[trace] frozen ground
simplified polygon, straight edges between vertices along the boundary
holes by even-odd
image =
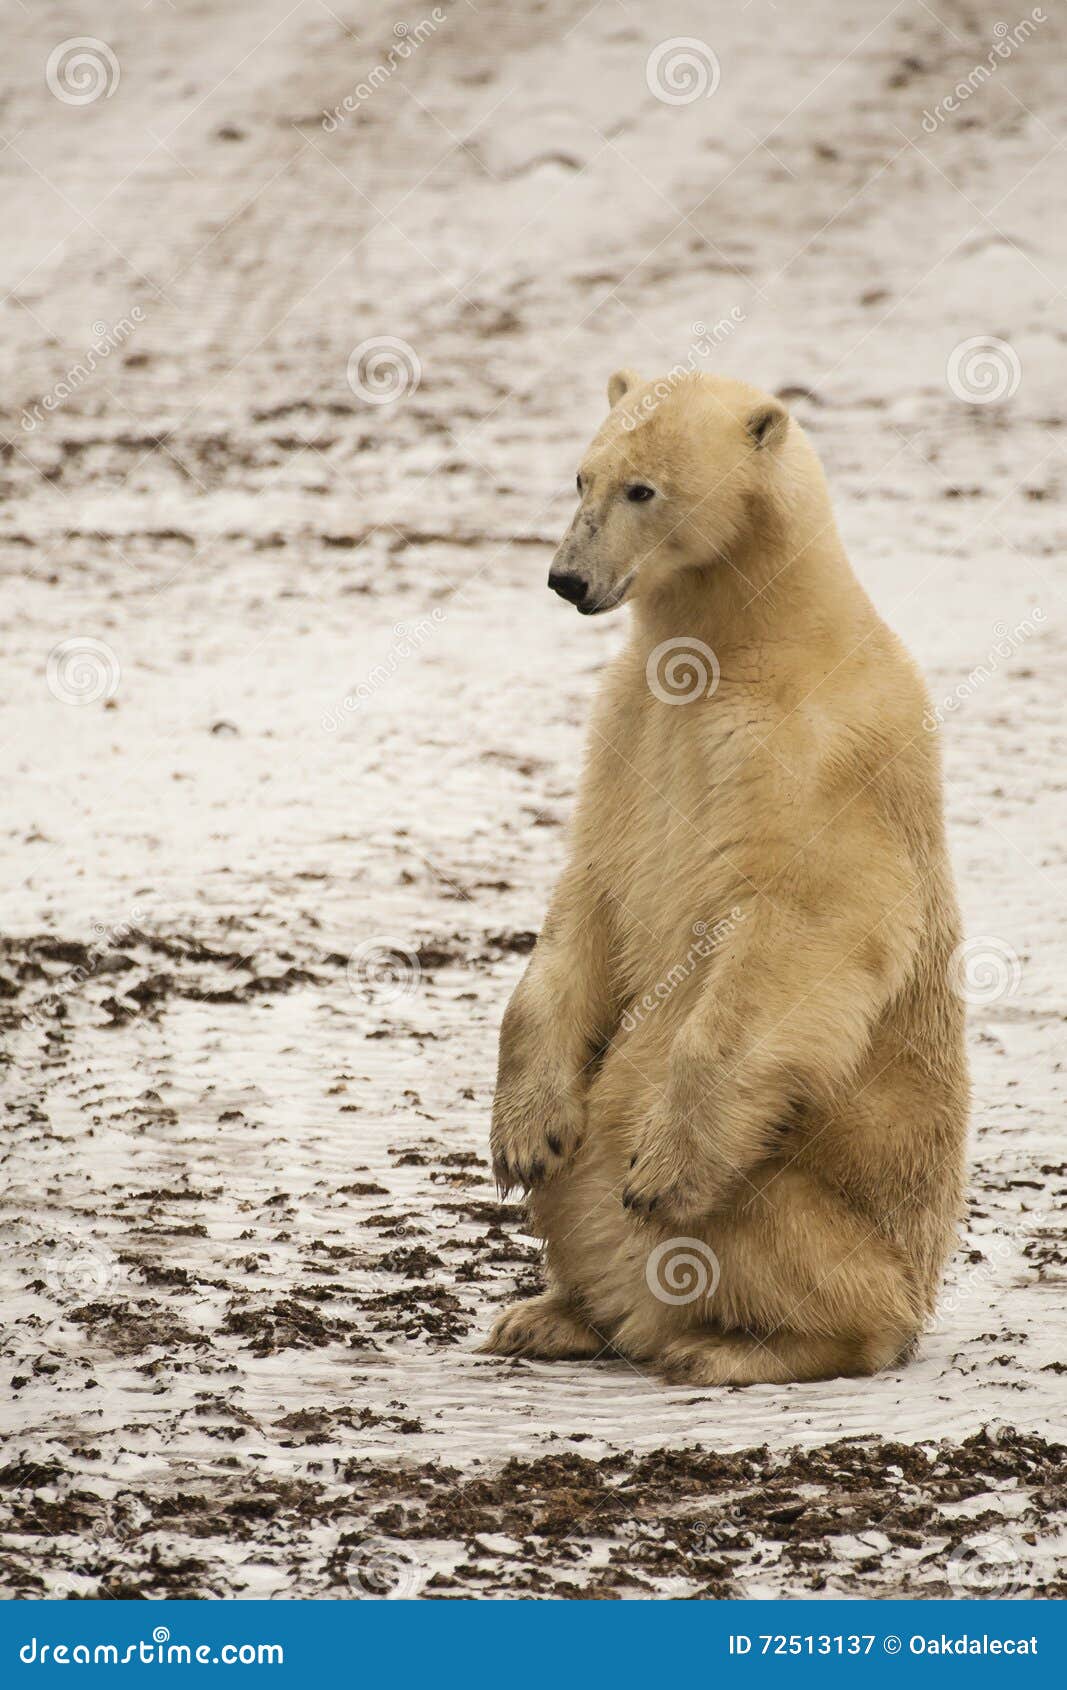
[[[0,1580],[11,1595],[366,1594],[1067,1593],[1064,1465],[1065,913],[1063,451],[1062,7],[1015,38],[1016,14],[965,0],[722,5],[453,0],[433,14],[303,0],[4,3],[0,168],[4,196],[2,485],[4,825],[0,1007],[5,1036]],[[519,1208],[497,1203],[484,1160],[497,1024],[559,868],[589,695],[623,622],[583,623],[543,587],[552,541],[567,519],[576,455],[599,420],[612,367],[660,371],[687,357],[701,325],[720,328],[708,362],[785,393],[823,452],[856,568],[943,698],[950,826],[975,963],[971,1039],[976,1094],[971,1212],[938,1322],[912,1367],[873,1380],[707,1393],[666,1389],[625,1365],[507,1365],[473,1353],[495,1309],[538,1274]],[[346,377],[354,347],[387,335],[412,348],[422,376],[389,404],[362,401]],[[696,49],[711,95],[674,103],[651,92],[645,65],[660,42],[685,35]],[[100,92],[48,58],[63,41],[88,35]],[[978,360],[957,347],[991,335],[1004,344]]]

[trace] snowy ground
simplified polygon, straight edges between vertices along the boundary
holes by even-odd
[[[3,2],[0,162],[5,207],[0,542],[5,770],[0,1015],[10,1062],[3,1093],[0,1582],[11,1595],[1066,1593],[1064,1148],[1065,890],[1063,448],[1062,9],[1015,14],[976,0],[719,5],[453,0],[420,14],[341,0]],[[856,568],[943,698],[951,835],[975,962],[971,1039],[976,1095],[971,1213],[938,1321],[912,1367],[871,1380],[742,1391],[668,1390],[623,1364],[509,1365],[473,1353],[496,1308],[538,1277],[520,1208],[498,1204],[485,1161],[496,1029],[559,867],[589,698],[624,620],[583,623],[543,587],[611,368],[658,372],[687,357],[703,326],[719,343],[705,362],[784,393],[823,452]],[[347,379],[356,346],[399,338],[403,392],[372,404]],[[673,37],[696,37],[697,98],[671,86],[651,53]],[[54,49],[89,35],[88,84]]]

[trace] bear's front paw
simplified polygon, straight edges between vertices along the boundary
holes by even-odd
[[[710,1170],[699,1166],[687,1152],[660,1135],[654,1143],[634,1154],[622,1196],[623,1206],[635,1216],[642,1219],[654,1215],[658,1221],[685,1224],[712,1211],[720,1194]]]
[[[546,1085],[498,1092],[494,1104],[491,1144],[494,1176],[502,1197],[515,1188],[529,1190],[557,1174],[573,1156],[581,1141],[584,1125],[584,1108],[569,1096],[565,1087]]]

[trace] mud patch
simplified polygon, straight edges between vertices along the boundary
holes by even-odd
[[[74,1486],[59,1467],[6,1467],[0,1474],[10,1593],[26,1595],[64,1587],[97,1597],[132,1591],[149,1598],[195,1594],[223,1596],[276,1587],[309,1596],[366,1595],[368,1579],[386,1583],[377,1594],[418,1594],[425,1598],[500,1597],[722,1599],[786,1594],[858,1597],[1064,1597],[1067,1569],[1053,1547],[1065,1523],[1065,1447],[1002,1427],[955,1444],[905,1445],[875,1439],[844,1440],[806,1451],[659,1449],[642,1456],[590,1459],[574,1453],[506,1461],[490,1474],[470,1475],[436,1464],[382,1466],[344,1454],[344,1444],[372,1424],[401,1439],[417,1434],[420,1424],[397,1413],[381,1416],[321,1406],[286,1415],[274,1424],[287,1449],[315,1452],[314,1477],[285,1481],[254,1472],[190,1477],[167,1496]],[[20,1562],[19,1546],[52,1538],[44,1570]],[[82,1537],[90,1548],[75,1557],[66,1543]]]

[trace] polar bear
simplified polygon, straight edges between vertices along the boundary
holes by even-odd
[[[798,1381],[871,1373],[906,1359],[932,1307],[961,1206],[968,1097],[962,1005],[950,982],[959,918],[943,829],[939,749],[924,725],[925,687],[901,643],[879,618],[846,559],[819,460],[803,431],[778,400],[736,380],[679,372],[652,384],[623,369],[608,384],[610,411],[579,468],[579,509],[555,556],[548,585],[586,616],[631,605],[630,642],[606,672],[595,707],[568,860],[529,963],[503,1017],[492,1131],[494,1167],[501,1190],[526,1189],[533,1226],[546,1243],[547,1292],[504,1311],[484,1347],[489,1353],[554,1358],[620,1354],[674,1381],[711,1385]]]

